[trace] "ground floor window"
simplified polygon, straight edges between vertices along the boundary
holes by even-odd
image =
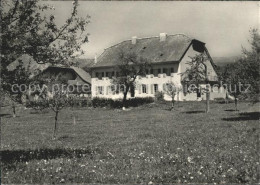
[[[147,92],[147,86],[144,84],[142,84],[142,92],[146,94]]]
[[[103,93],[104,95],[104,90],[103,86],[98,86],[97,91],[98,89],[98,94],[102,95]]]
[[[158,84],[154,84],[154,93],[158,92]]]

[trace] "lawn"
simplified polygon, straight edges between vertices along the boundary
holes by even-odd
[[[68,184],[73,183],[151,183],[247,183],[251,184],[259,182],[259,159],[258,155],[259,147],[259,110],[248,103],[244,102],[239,104],[239,112],[233,111],[234,104],[226,104],[212,103],[210,113],[204,113],[205,104],[201,102],[180,102],[172,112],[168,110],[169,105],[159,103],[140,106],[124,111],[117,109],[95,108],[84,108],[64,109],[59,116],[58,140],[51,140],[54,121],[54,113],[50,111],[38,112],[30,109],[18,111],[18,117],[12,118],[8,107],[1,110],[2,119],[1,130],[2,183],[27,183],[31,184],[42,183],[64,183]],[[73,115],[76,115],[76,124],[73,123]]]

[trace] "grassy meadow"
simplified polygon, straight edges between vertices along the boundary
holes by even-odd
[[[40,184],[63,183],[67,184],[76,183],[120,183],[142,183],[146,184],[171,183],[247,183],[251,184],[259,182],[259,110],[257,105],[253,106],[245,102],[239,104],[239,112],[233,110],[235,104],[227,104],[211,103],[210,113],[204,113],[205,102],[181,102],[176,104],[175,110],[169,111],[169,104],[161,103],[154,103],[137,107],[124,111],[117,109],[95,108],[69,108],[62,110],[59,116],[58,137],[55,141],[51,139],[54,123],[54,113],[50,111],[38,112],[32,109],[20,109],[16,118],[12,118],[10,107],[1,107],[1,163],[1,183],[17,183]],[[72,121],[74,115],[76,122]]]

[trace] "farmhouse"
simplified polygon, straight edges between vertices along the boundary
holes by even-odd
[[[117,75],[116,67],[119,62],[117,60],[119,52],[132,52],[144,58],[148,59],[151,64],[151,68],[147,73],[145,77],[137,77],[136,84],[135,93],[128,93],[128,98],[134,95],[136,97],[154,97],[155,93],[164,90],[164,85],[171,82],[183,87],[185,83],[181,74],[190,66],[186,63],[192,59],[190,58],[198,54],[203,53],[207,55],[209,59],[205,63],[207,66],[208,78],[211,83],[217,82],[218,78],[215,70],[215,66],[204,43],[198,40],[189,37],[183,34],[167,35],[166,33],[162,33],[156,37],[142,38],[132,37],[132,39],[124,41],[108,48],[98,57],[94,65],[92,65],[91,75],[92,91],[92,97],[112,98],[114,99],[123,97],[122,93],[112,90],[111,79]],[[183,88],[179,95],[176,99],[181,101],[188,100],[197,100],[197,93],[187,93],[187,89]],[[212,93],[211,98],[212,99],[225,96],[224,92],[219,91]],[[201,99],[205,99],[205,94],[201,94]],[[166,100],[171,97],[164,96]]]
[[[91,88],[91,78],[90,74],[81,68],[79,67],[69,67],[53,66],[50,66],[45,69],[45,71],[44,69],[40,75],[40,78],[48,79],[59,78],[66,82],[66,83],[72,87],[72,86],[77,87],[82,90],[81,88],[84,86],[89,89],[84,92],[81,91],[83,96],[89,96],[91,91],[90,88]],[[81,92],[76,92],[79,93]]]

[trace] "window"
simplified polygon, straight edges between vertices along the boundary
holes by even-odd
[[[162,73],[161,72],[161,69],[158,69],[158,74]]]
[[[147,69],[145,71],[147,76],[149,74],[149,70]]]
[[[110,93],[112,93],[114,95],[116,93],[117,87],[116,85],[111,85],[110,88]]]
[[[111,76],[112,77],[116,76],[115,75],[115,72],[113,70]]]
[[[145,93],[146,95],[147,91],[147,86],[144,84],[142,84],[142,93]]]
[[[171,69],[171,73],[174,73],[174,68],[172,67]]]
[[[103,75],[100,76],[104,77],[104,72],[100,73]]]
[[[101,79],[102,79],[101,74],[102,73],[96,72],[96,78]]]
[[[154,93],[158,92],[158,84],[154,84]]]
[[[112,78],[112,72],[106,72],[106,77],[111,78]]]
[[[103,95],[104,94],[104,90],[103,86],[98,86],[98,94]]]
[[[154,74],[154,70],[152,68],[150,71],[150,74]]]
[[[163,73],[167,74],[167,68],[163,68]]]

